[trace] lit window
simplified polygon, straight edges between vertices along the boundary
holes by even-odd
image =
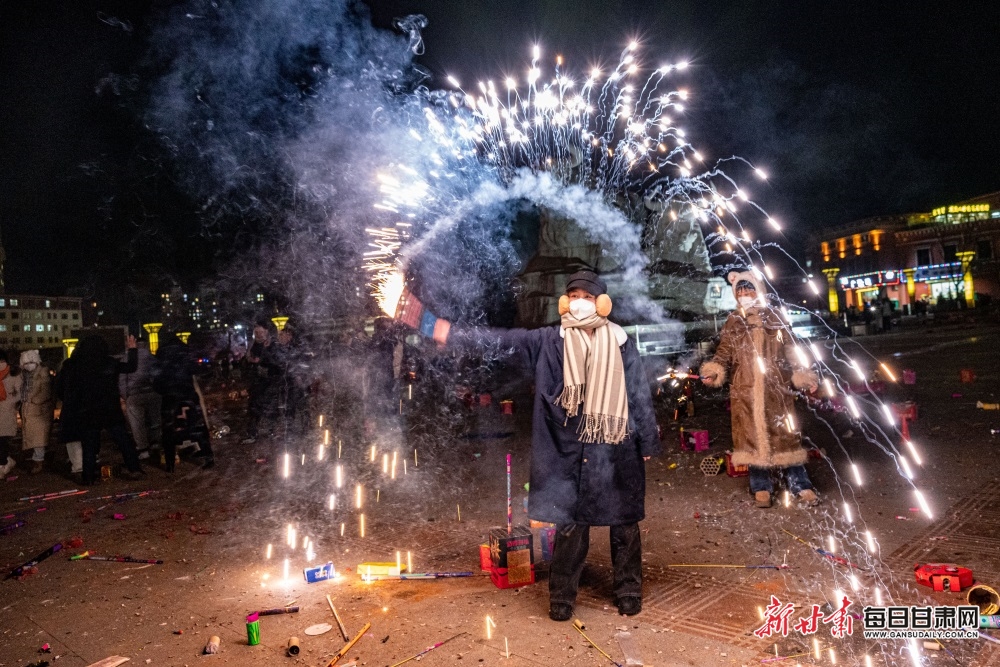
[[[31,325],[29,324],[25,324],[27,325],[23,325],[23,331],[31,331]]]
[[[45,306],[46,308],[50,308],[51,306],[51,301],[47,299],[45,301]]]
[[[14,307],[18,306],[18,299],[10,299],[10,304],[13,308]]]
[[[36,324],[38,325],[35,325],[35,331],[40,332],[45,330],[45,325],[40,324]],[[27,328],[30,330],[30,327]]]
[[[53,329],[53,325],[49,324],[47,325],[46,326],[46,331],[50,331],[50,333]]]
[[[6,305],[6,299],[4,299],[0,298],[0,307],[5,307]]]
[[[7,325],[3,324],[0,324],[0,332],[6,332],[7,330]]]

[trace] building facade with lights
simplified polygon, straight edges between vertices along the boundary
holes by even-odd
[[[1,294],[0,299],[0,348],[7,350],[18,350],[60,348],[65,346],[67,341],[73,342],[71,331],[81,328],[82,316],[82,299],[69,297],[54,297],[27,295],[13,295]]]
[[[819,256],[817,262],[827,278],[830,312],[835,313],[853,307],[860,310],[874,299],[888,297],[904,312],[912,312],[919,301],[931,305],[955,303],[973,308],[984,297],[1000,300],[1000,191],[953,204],[938,207],[927,213],[875,217],[857,221],[834,231],[818,242]]]

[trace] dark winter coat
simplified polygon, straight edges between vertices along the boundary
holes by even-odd
[[[531,519],[563,525],[573,523],[603,526],[633,523],[644,519],[645,467],[643,457],[659,455],[661,450],[649,386],[638,352],[630,339],[621,345],[629,410],[629,435],[618,445],[579,442],[578,430],[582,414],[569,419],[557,400],[563,389],[563,358],[564,342],[558,325],[539,329],[483,330],[452,331],[452,337],[481,344],[491,339],[510,349],[516,360],[534,372],[535,397],[533,411],[531,469],[529,492],[529,515]]]
[[[63,402],[60,418],[60,441],[69,442],[80,440],[82,431],[107,428],[125,421],[120,402],[119,377],[120,373],[134,373],[137,367],[137,351],[129,348],[126,362],[121,362],[113,357],[104,354],[78,358],[79,347],[76,354],[65,361],[56,383],[56,394]]]

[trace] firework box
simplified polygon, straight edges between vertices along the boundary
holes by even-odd
[[[504,415],[514,415],[514,404],[513,400],[506,399],[500,401],[501,413]]]
[[[903,372],[903,383],[906,385],[916,385],[916,371],[909,369],[905,369]]]
[[[687,430],[681,429],[680,434],[680,445],[682,450],[687,451],[701,452],[709,450],[709,432],[706,430]]]
[[[405,565],[398,566],[396,562],[364,562],[358,565],[357,570],[358,575],[362,577],[379,575],[386,576],[399,576],[405,569]]]
[[[315,583],[335,578],[336,574],[332,561],[322,565],[303,569],[304,578],[307,583]]]
[[[972,369],[961,369],[959,373],[960,381],[962,383],[974,383],[977,377],[975,371]]]
[[[511,588],[534,583],[535,576],[533,561],[533,536],[531,530],[524,526],[516,526],[510,534],[503,528],[492,529],[489,534],[489,540],[491,560],[491,579],[498,588]]]
[[[726,474],[731,477],[744,477],[749,475],[749,466],[745,465],[737,465],[733,464],[732,459],[733,451],[726,451],[725,456]]]

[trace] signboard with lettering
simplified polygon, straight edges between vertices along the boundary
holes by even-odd
[[[861,289],[874,288],[886,285],[892,285],[899,284],[902,276],[900,271],[896,270],[887,270],[852,276],[847,276],[839,278],[839,282],[841,289]]]

